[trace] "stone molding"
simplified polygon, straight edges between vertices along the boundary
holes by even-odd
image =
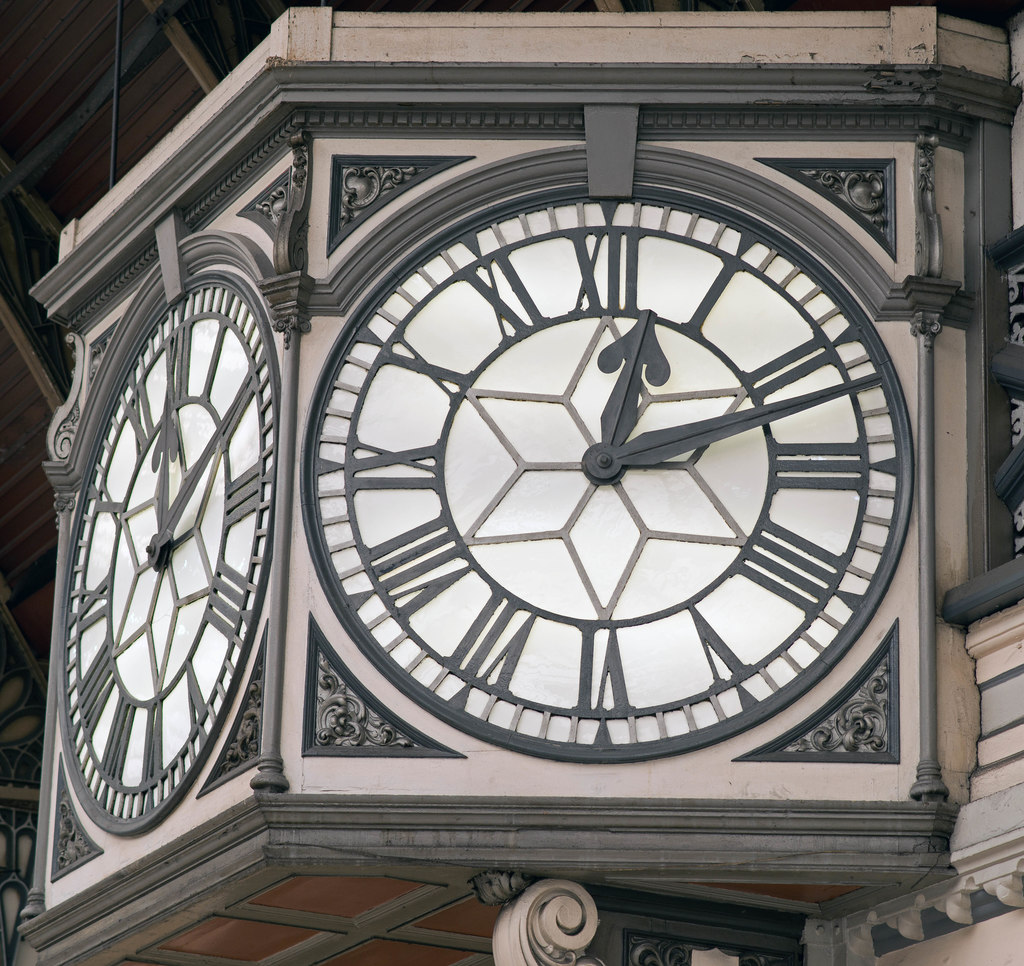
[[[923,889],[879,905],[865,912],[849,916],[846,922],[848,966],[875,966],[878,957],[958,930],[1024,907],[1024,860],[1018,860],[1014,869],[990,869],[984,874],[961,876],[949,882]]]
[[[385,73],[373,64],[290,64],[288,70],[267,70],[236,94],[230,110],[221,110],[193,137],[184,167],[174,178],[150,177],[137,186],[129,179],[120,192],[131,190],[132,205],[115,206],[32,291],[53,318],[84,329],[99,309],[135,280],[157,256],[151,226],[186,195],[199,196],[182,210],[189,230],[203,228],[265,165],[275,162],[299,126],[324,135],[422,134],[428,136],[583,137],[583,105],[591,102],[657,104],[640,115],[641,138],[766,138],[876,136],[883,140],[912,138],[924,129],[960,145],[973,137],[978,117],[1009,124],[1020,93],[1003,82],[940,66],[869,66],[760,63],[724,66],[647,64],[551,65],[524,64],[464,65],[389,65]],[[252,110],[272,96],[277,106],[260,124],[268,132],[237,161],[237,146],[251,139]],[[344,86],[346,107],[295,108],[295,101],[313,98],[328,104]],[[715,86],[709,89],[708,73],[714,70]],[[885,93],[885,107],[879,108],[879,93]]]
[[[596,904],[587,890],[578,883],[563,879],[544,879],[533,884],[503,907],[494,926],[492,950],[495,966],[604,966],[601,960],[584,955],[597,930],[598,918]]]
[[[332,853],[340,864],[348,857],[361,868],[379,862],[416,865],[428,849],[434,862],[479,869],[528,868],[537,875],[581,875],[596,868],[621,867],[684,881],[746,867],[763,882],[800,881],[800,877],[843,874],[844,881],[906,888],[949,875],[948,843],[957,809],[950,804],[903,801],[858,803],[802,801],[599,799],[525,797],[505,800],[442,797],[269,794],[259,792],[195,828],[189,839],[162,846],[26,923],[24,937],[40,951],[40,962],[64,963],[80,953],[85,929],[98,948],[107,948],[138,923],[186,903],[216,883],[266,870],[269,860],[281,868],[307,868]]]
[[[82,467],[98,433],[104,428],[95,411],[103,408],[117,389],[123,369],[134,356],[141,333],[148,330],[157,312],[167,310],[162,275],[158,265],[153,267],[138,281],[135,293],[120,318],[102,337],[109,345],[81,400],[81,414],[78,428],[66,459],[46,461],[44,468],[54,488],[63,491],[78,491]],[[183,265],[191,285],[200,284],[204,276],[230,279],[231,284],[248,292],[253,304],[258,305],[261,301],[254,287],[254,280],[273,275],[273,270],[267,257],[250,239],[225,232],[212,231],[193,234],[182,240],[180,250]]]

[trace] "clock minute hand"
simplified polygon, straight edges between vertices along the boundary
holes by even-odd
[[[601,415],[601,437],[604,444],[618,445],[626,439],[636,424],[644,370],[649,384],[658,386],[663,385],[670,376],[669,364],[659,344],[654,330],[655,314],[647,309],[639,313],[636,323],[628,332],[604,348],[598,356],[598,368],[609,375],[621,366],[619,376]]]
[[[882,377],[874,375],[752,409],[738,411],[684,425],[646,432],[623,444],[609,448],[609,454],[623,466],[646,466],[658,464],[673,457],[767,424],[772,421],[790,416],[833,400],[878,385]]]
[[[189,470],[165,516],[158,519],[158,530],[146,548],[150,565],[157,569],[166,565],[175,540],[175,531],[182,516],[200,482],[205,476],[208,465],[223,448],[225,434],[215,432]],[[221,427],[233,428],[250,398],[243,383],[220,423]]]

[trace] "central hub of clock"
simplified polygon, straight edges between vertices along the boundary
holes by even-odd
[[[619,459],[600,444],[596,444],[588,449],[582,458],[582,468],[587,477],[597,485],[617,483],[624,473],[625,468]]]

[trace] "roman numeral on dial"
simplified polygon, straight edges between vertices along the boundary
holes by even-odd
[[[621,655],[615,630],[611,629],[604,633],[592,631],[584,631],[580,676],[579,708],[586,713],[597,711],[621,712],[629,707]],[[599,634],[606,639],[601,641]]]
[[[777,596],[800,608],[808,616],[815,614],[827,603],[840,576],[841,560],[813,543],[787,529],[769,521],[745,551],[740,573]]]
[[[421,447],[395,452],[375,449],[358,444],[358,450],[347,458],[350,475],[349,490],[353,492],[363,489],[412,489],[435,488],[439,481],[438,470],[441,453],[440,447],[434,446]]]
[[[461,542],[442,520],[437,519],[412,529],[371,549],[369,554],[371,566],[383,591],[395,600],[405,617],[413,614],[467,573],[470,566],[462,556]]]
[[[860,490],[864,484],[866,465],[862,447],[857,444],[777,444],[775,471],[775,488],[803,488],[821,490]]]
[[[487,266],[467,276],[467,280],[488,302],[493,309],[500,333],[504,337],[512,336],[517,338],[534,330],[534,325],[542,316],[519,277],[505,258],[492,260]],[[501,293],[501,288],[510,289],[522,308],[513,307]]]

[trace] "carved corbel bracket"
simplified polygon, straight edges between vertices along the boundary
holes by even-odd
[[[915,237],[916,265],[915,271],[918,275],[939,278],[942,274],[943,258],[942,230],[935,197],[935,152],[938,145],[938,136],[934,134],[920,134],[917,139],[915,158],[915,170],[916,188],[915,197],[917,220]]]
[[[84,340],[77,333],[68,333],[66,339],[72,348],[74,364],[71,387],[67,398],[54,414],[47,433],[46,444],[49,457],[54,461],[66,461],[71,453],[72,445],[77,431],[81,413],[81,399],[85,362]]]
[[[286,198],[278,210],[273,256],[274,268],[281,276],[304,271],[307,265],[307,247],[308,221],[311,195],[309,190],[310,162],[310,146],[308,134],[304,131],[291,137],[289,143],[293,153]]]
[[[493,955],[496,966],[603,966],[599,960],[583,955],[594,937],[598,924],[597,910],[593,898],[581,885],[567,880],[547,879],[532,884],[515,900],[505,905],[498,917],[493,933]]]
[[[502,905],[510,901],[520,894],[534,881],[533,877],[516,871],[488,870],[475,875],[470,881],[479,902],[485,905]]]

